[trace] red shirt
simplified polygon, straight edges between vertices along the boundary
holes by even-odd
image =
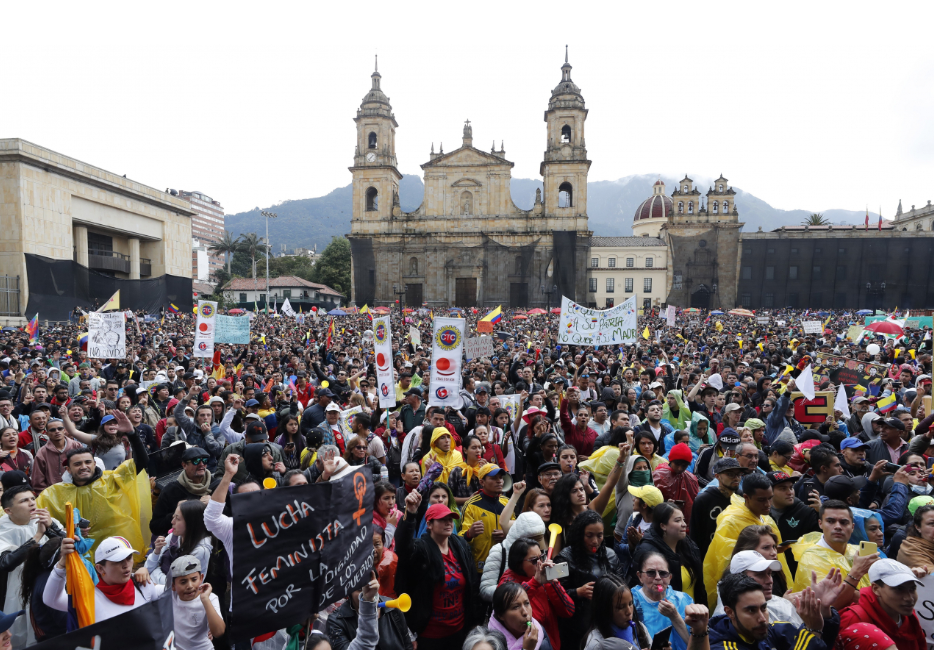
[[[434,587],[431,619],[421,635],[427,638],[441,638],[454,634],[464,627],[465,595],[466,579],[453,553],[449,547],[448,553],[442,555],[444,567],[444,581]]]

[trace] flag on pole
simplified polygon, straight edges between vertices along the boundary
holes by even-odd
[[[498,306],[480,320],[490,322],[495,324],[500,321],[502,317],[502,313],[501,306]]]
[[[326,343],[326,348],[331,348],[331,343],[332,337],[335,332],[335,327],[333,317],[330,322],[327,334]]]
[[[865,219],[865,230],[868,231],[869,224],[869,220],[868,207],[867,207]]]
[[[642,333],[643,338],[647,340],[650,338],[650,331],[648,327],[647,325]]]
[[[895,409],[897,405],[897,401],[896,394],[893,393],[888,396],[881,399],[875,404],[880,413],[887,413]]]
[[[167,309],[171,313],[176,314],[180,312],[179,308],[172,303],[170,303]]]
[[[365,304],[360,310],[361,315],[362,314],[366,314],[369,320],[373,322],[374,318],[367,304]]]
[[[110,310],[120,310],[120,290],[118,289],[108,300],[97,311],[99,313]]]
[[[36,343],[38,339],[38,311],[34,318],[27,323],[26,327],[26,331],[29,335],[30,343]]]
[[[72,623],[76,623],[75,630],[95,624],[95,586],[81,557],[80,552],[74,552],[66,556],[66,589],[69,604],[68,619],[74,617],[74,621],[69,621],[68,629],[72,631]],[[75,538],[75,521],[73,505],[67,501],[65,508],[66,537]]]
[[[883,223],[882,217],[880,212],[878,223],[878,230],[881,231],[882,227],[882,221]]]

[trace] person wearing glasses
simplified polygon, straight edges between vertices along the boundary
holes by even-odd
[[[180,503],[192,500],[199,500],[209,496],[212,490],[212,475],[207,470],[207,464],[210,457],[206,450],[199,447],[191,447],[183,452],[181,463],[182,471],[177,480],[167,485],[161,492],[158,499],[153,507],[153,513],[150,522],[150,531],[157,536],[166,536],[172,526],[174,513]]]
[[[366,437],[360,435],[356,435],[348,441],[345,453],[344,458],[350,466],[359,466],[364,465],[369,466],[373,474],[374,481],[379,481],[381,477],[382,464],[378,459],[368,455],[368,446]],[[367,431],[369,427],[369,421],[366,417]],[[359,414],[355,419],[360,418]]]
[[[51,485],[61,482],[65,469],[63,461],[70,450],[84,446],[73,438],[66,436],[64,422],[59,418],[53,418],[47,424],[46,431],[50,441],[36,453],[30,479],[33,490],[38,494]],[[66,411],[66,406],[61,408]]]
[[[660,552],[652,551],[643,555],[635,573],[640,583],[632,591],[635,607],[652,637],[670,628],[670,643],[673,650],[686,650],[691,631],[685,623],[686,606],[694,604],[690,596],[671,587],[671,574],[667,560]]]

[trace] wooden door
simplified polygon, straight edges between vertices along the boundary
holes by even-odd
[[[476,306],[477,287],[477,278],[455,278],[455,302],[454,306],[461,307],[472,307]]]

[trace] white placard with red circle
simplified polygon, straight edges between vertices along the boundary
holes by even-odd
[[[434,318],[433,323],[432,348],[430,383],[427,389],[429,406],[434,406],[459,408],[463,403],[459,393],[462,386],[461,370],[465,336],[465,320],[460,318]]]
[[[377,383],[377,391],[381,408],[393,408],[396,403],[396,395],[394,378],[390,319],[388,315],[374,319],[372,325],[374,348],[374,359],[376,367]]]

